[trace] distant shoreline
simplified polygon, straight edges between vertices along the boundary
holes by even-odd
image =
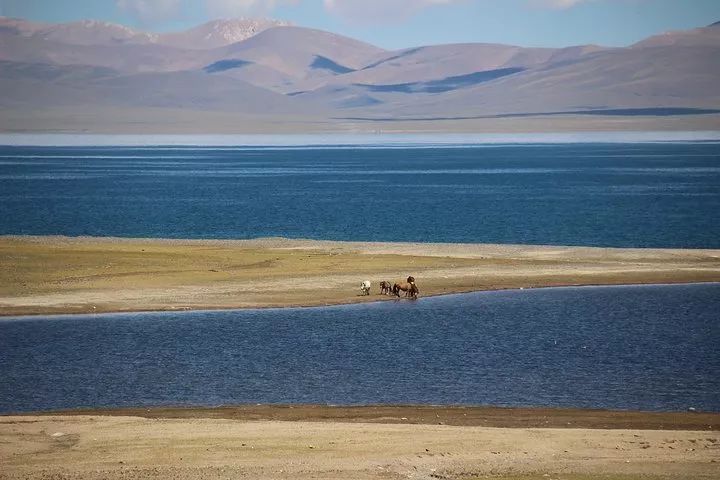
[[[208,133],[196,132],[178,133],[168,132],[148,133],[144,132],[128,133],[28,131],[9,132],[0,130],[0,147],[165,147],[189,147],[286,148],[330,148],[377,147],[416,148],[477,147],[491,145],[615,143],[649,143],[720,142],[720,121],[715,129],[685,130],[656,130],[648,129],[607,130],[511,131],[481,131],[477,134],[466,131],[392,131],[374,131],[366,128],[350,133],[341,130],[322,132],[232,133],[228,132]]]
[[[421,297],[481,291],[529,288],[605,285],[666,284],[720,282],[720,250],[643,249],[510,245],[347,242],[270,238],[250,240],[197,240],[0,236],[0,316],[9,316],[106,313],[330,306],[389,300],[395,297],[380,295],[379,281],[402,282],[409,274],[416,277]],[[371,295],[362,295],[359,286],[364,279],[372,281]]]

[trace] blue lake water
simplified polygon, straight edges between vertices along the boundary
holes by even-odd
[[[107,315],[0,320],[0,412],[83,407],[183,404],[204,405],[247,403],[410,403],[554,406],[657,410],[720,410],[720,326],[720,284],[535,290],[484,293],[367,305],[309,309]],[[38,147],[0,146],[0,234],[71,235],[190,238],[251,238],[269,236],[346,240],[505,243],[644,247],[720,248],[720,143],[689,143],[429,145],[414,149],[387,145],[364,148],[320,146],[299,148],[150,146],[136,147]]]
[[[720,248],[720,143],[635,143],[609,144],[486,145],[469,147],[385,148],[86,147],[0,147],[0,234],[50,234],[134,237],[211,238],[249,238],[272,236],[344,240],[509,243],[641,247]]]
[[[300,309],[131,314],[9,319],[0,320],[0,412],[86,407],[153,405],[212,405],[245,403],[416,404],[478,404],[658,410],[684,410],[689,407],[720,412],[720,284],[699,285],[567,288],[490,292],[363,305]]]

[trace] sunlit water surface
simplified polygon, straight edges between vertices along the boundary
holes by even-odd
[[[450,242],[573,245],[633,247],[720,248],[720,143],[666,143],[578,144],[551,144],[395,147],[381,145],[354,147],[49,147],[0,147],[0,234],[238,239],[274,236],[335,240]]]

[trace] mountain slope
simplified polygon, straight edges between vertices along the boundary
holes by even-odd
[[[385,53],[375,57],[363,68],[334,77],[315,78],[295,83],[296,92],[307,92],[326,86],[335,87],[335,91],[342,86],[355,85],[375,86],[372,90],[391,91],[395,89],[405,90],[430,89],[436,93],[487,81],[487,78],[503,76],[504,73],[522,71],[542,64],[572,61],[590,53],[607,49],[592,45],[578,46],[556,49],[526,48],[495,44],[449,44],[447,45],[427,46]]]
[[[98,46],[106,46],[126,44],[149,44],[154,43],[159,39],[158,35],[138,31],[124,26],[101,21],[89,20],[59,24],[45,24],[5,17],[0,17],[0,31],[7,33],[13,33],[25,38],[31,38],[73,45]]]
[[[302,88],[298,83],[309,82],[314,87],[322,84],[324,80],[360,68],[372,58],[384,52],[380,48],[349,38],[323,31],[299,27],[276,27],[264,31],[244,41],[231,45],[220,50],[222,61],[230,63],[235,62],[241,67],[229,69],[234,77],[284,93],[290,93]]]
[[[236,19],[225,19],[212,21],[185,31],[162,34],[158,36],[157,43],[178,48],[191,49],[209,49],[222,47],[245,40],[267,29],[280,26],[290,26],[289,22],[265,19],[238,18]]]
[[[193,110],[211,110],[269,114],[284,114],[320,111],[321,109],[297,99],[272,92],[231,78],[209,75],[202,72],[176,72],[124,75],[111,69],[82,66],[60,66],[11,62],[0,62],[0,86],[6,94],[0,98],[0,107],[11,108],[25,107],[32,108],[67,106],[100,106],[182,108]]]
[[[374,62],[349,76],[348,81],[352,83],[363,83],[382,84],[424,81],[507,67],[525,67],[547,61],[554,52],[554,49],[525,49],[513,46],[488,44],[449,44],[415,48],[391,53],[385,57],[377,58]]]
[[[689,47],[712,46],[720,45],[720,26],[714,24],[708,27],[700,28],[684,31],[676,31],[668,32],[650,37],[635,44],[631,48],[663,47],[664,46],[684,46]]]
[[[27,35],[16,29],[7,27],[0,29],[0,60],[13,61],[24,63],[40,63],[62,65],[88,65],[105,67],[127,72],[170,71],[198,69],[214,59],[212,51],[195,51],[179,49],[153,43],[115,43],[109,44],[105,42],[95,45],[69,44],[45,38],[37,34]]]
[[[529,70],[465,89],[461,89],[439,96],[428,95],[412,98],[396,98],[391,109],[382,107],[376,109],[376,113],[404,116],[460,116],[565,112],[610,109],[648,109],[669,107],[696,108],[720,108],[720,61],[720,47],[672,47],[637,49],[620,49],[592,54],[573,62],[550,65]]]
[[[225,49],[226,56],[249,60],[287,74],[293,77],[302,78],[313,74],[314,70],[324,70],[314,65],[318,58],[322,57],[346,68],[353,69],[361,68],[370,58],[383,52],[380,48],[349,38],[323,31],[299,27],[276,27],[265,31],[245,41],[230,46]]]
[[[482,84],[540,66],[572,62],[592,53],[610,50],[605,48],[591,45],[569,47],[561,49],[541,49],[492,44],[450,44],[446,45],[429,46],[386,53],[376,57],[364,68],[338,76],[294,83],[302,97],[341,108],[357,108],[384,104],[397,105],[409,101],[422,100],[422,94],[439,94]]]

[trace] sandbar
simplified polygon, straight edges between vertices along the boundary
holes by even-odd
[[[411,301],[380,294],[379,281],[399,282],[413,275],[420,290],[420,301],[427,296],[475,291],[562,286],[720,282],[720,250],[664,249],[633,249],[516,245],[348,242],[270,238],[247,240],[190,240],[39,236],[0,236],[0,316],[52,314],[318,306],[377,301]],[[364,279],[372,282],[371,295],[362,295],[359,286]]]

